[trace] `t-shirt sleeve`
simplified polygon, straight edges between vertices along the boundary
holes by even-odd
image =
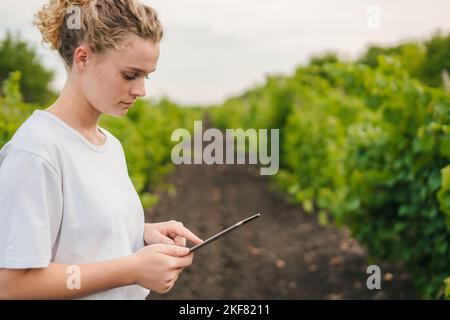
[[[0,268],[39,268],[48,267],[51,260],[53,247],[58,236],[62,216],[63,202],[61,178],[56,169],[45,159],[37,154],[22,150],[11,150],[0,162]]]

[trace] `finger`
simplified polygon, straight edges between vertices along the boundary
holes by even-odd
[[[176,244],[176,242],[168,237],[164,236],[161,236],[159,239],[158,243],[166,244],[168,245],[172,245]]]
[[[174,222],[172,225],[172,230],[176,232],[178,236],[179,235],[180,235],[188,239],[196,244],[199,244],[203,242],[203,240],[198,237],[188,229],[181,224],[183,223],[178,222]]]
[[[150,246],[152,249],[158,252],[169,255],[175,257],[181,257],[185,256],[189,254],[189,248],[175,245],[165,244],[155,244]]]
[[[174,278],[177,279],[183,270],[185,268],[177,268],[179,269],[174,269]]]
[[[192,264],[193,258],[193,253],[189,253],[191,254],[180,257],[177,258],[175,264],[175,269],[188,267],[189,266]]]
[[[178,235],[173,239],[176,245],[182,246],[186,246],[186,238]]]

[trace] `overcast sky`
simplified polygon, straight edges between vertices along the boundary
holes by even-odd
[[[334,49],[345,57],[352,58],[358,56],[369,43],[390,44],[409,39],[423,39],[439,28],[446,32],[450,32],[450,0],[430,0],[426,1],[410,0],[319,0],[311,1],[289,0],[142,0],[156,9],[165,28],[165,37],[161,45],[161,54],[157,70],[147,82],[148,96],[155,97],[165,95],[180,103],[191,104],[201,104],[218,103],[227,97],[239,94],[264,80],[265,75],[275,73],[289,74],[298,65],[306,62],[311,55]],[[61,90],[65,79],[65,71],[62,63],[54,53],[40,46],[40,34],[31,24],[33,15],[47,0],[1,0],[0,37],[8,30],[19,31],[24,38],[36,46],[44,64],[57,72],[53,87]],[[373,28],[374,11],[367,11],[372,4],[380,9],[380,29]]]

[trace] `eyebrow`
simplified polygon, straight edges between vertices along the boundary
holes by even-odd
[[[139,68],[137,67],[130,66],[126,67],[126,68],[133,71],[138,72],[145,74],[147,74],[146,71]],[[156,71],[156,68],[153,69],[153,70],[148,73],[151,73],[153,72]]]

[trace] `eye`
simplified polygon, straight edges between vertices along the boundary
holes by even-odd
[[[136,74],[134,73],[135,74],[130,74],[124,73],[122,74],[124,79],[128,81],[130,81],[136,79]]]

